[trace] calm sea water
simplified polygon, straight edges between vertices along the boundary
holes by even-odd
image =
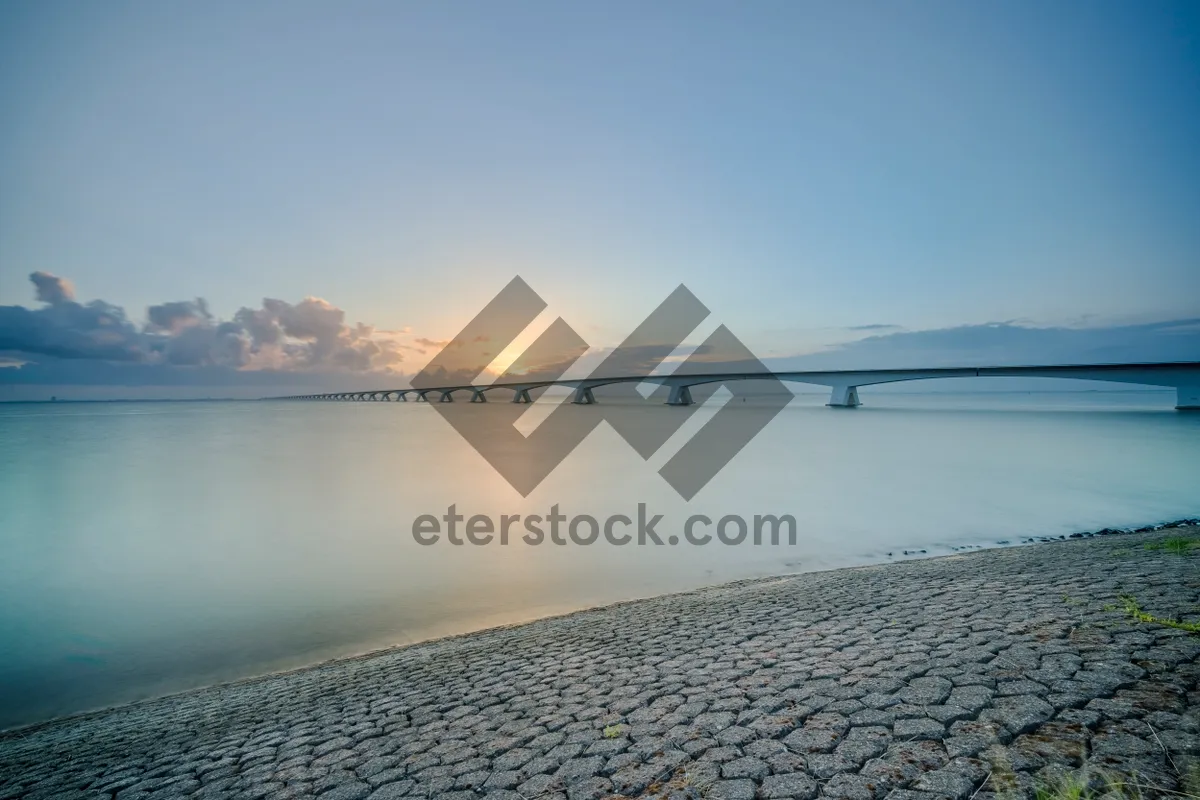
[[[526,499],[519,496],[430,408],[419,404],[274,402],[9,404],[0,411],[0,727],[378,648],[606,603],[743,578],[902,558],[904,549],[940,554],[957,547],[1168,520],[1200,514],[1200,415],[1173,411],[1174,392],[1141,392],[919,395],[864,392],[865,406],[851,411],[824,408],[824,395],[801,395],[691,502],[683,502],[655,472],[681,441],[644,463],[612,430],[601,427]],[[555,502],[564,514],[635,515],[639,501],[663,518],[659,534],[679,533],[690,514],[792,514],[800,525],[797,545],[675,546],[552,545],[420,546],[411,538],[418,514],[444,514],[451,503],[464,514],[546,514]]]

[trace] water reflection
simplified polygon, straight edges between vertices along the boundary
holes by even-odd
[[[429,408],[417,404],[195,403],[0,406],[0,648],[0,724],[6,725],[246,674],[619,600],[741,578],[880,560],[905,548],[947,553],[949,547],[1195,515],[1200,471],[1200,416],[1170,411],[1173,395],[1131,392],[1100,395],[870,395],[865,407],[848,412],[825,409],[823,395],[800,396],[693,501],[684,503],[656,473],[682,440],[644,462],[611,430],[602,426],[529,496],[523,499]],[[463,514],[545,514],[556,502],[564,514],[635,515],[639,501],[664,518],[659,533],[677,533],[691,514],[794,514],[801,538],[794,547],[643,547],[526,545],[516,536],[508,546],[417,546],[410,525],[420,513],[443,514],[452,503]]]

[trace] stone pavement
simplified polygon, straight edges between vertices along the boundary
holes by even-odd
[[[318,796],[324,800],[444,797],[453,800],[587,800],[619,795],[728,800],[831,797],[910,800],[1028,795],[1035,784],[1074,770],[1134,777],[1146,797],[1183,789],[1200,753],[1200,636],[1130,616],[1118,596],[1131,595],[1146,613],[1175,621],[1200,619],[1200,550],[1182,554],[1144,546],[1192,529],[1044,544],[749,582],[619,605],[385,652],[153,700],[0,735],[0,798],[277,798]]]

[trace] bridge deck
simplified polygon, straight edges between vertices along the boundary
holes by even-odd
[[[456,391],[471,391],[473,402],[486,402],[486,393],[496,389],[508,389],[514,391],[514,402],[530,402],[529,390],[555,386],[576,389],[575,403],[588,404],[596,402],[592,390],[600,386],[633,383],[655,383],[672,388],[670,405],[691,405],[690,387],[706,384],[753,380],[771,380],[831,386],[831,406],[853,407],[859,405],[857,387],[905,381],[969,377],[1035,377],[1091,380],[1177,388],[1177,409],[1200,408],[1200,362],[1158,362],[1143,363],[914,368],[878,370],[693,372],[650,375],[541,379],[516,382],[451,384],[439,386],[312,394],[272,399],[327,400],[392,400],[406,400],[408,394],[417,394],[419,401],[434,393],[443,402],[451,402]]]

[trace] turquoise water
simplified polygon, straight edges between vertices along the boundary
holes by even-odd
[[[260,402],[7,404],[0,412],[0,727],[367,650],[610,602],[742,578],[902,558],[905,549],[937,554],[961,547],[1200,515],[1200,414],[1173,411],[1174,392],[987,394],[889,394],[863,392],[864,408],[828,410],[823,395],[800,395],[691,502],[683,502],[655,472],[684,441],[678,437],[645,463],[610,429],[598,429],[526,499],[514,491],[429,407],[417,404]],[[659,535],[678,534],[689,515],[792,514],[799,525],[796,545],[551,545],[416,545],[412,521],[421,514],[443,515],[452,503],[463,514],[544,514],[556,503],[565,515],[636,515],[638,502],[662,517]],[[713,412],[706,406],[686,428],[692,430]]]

